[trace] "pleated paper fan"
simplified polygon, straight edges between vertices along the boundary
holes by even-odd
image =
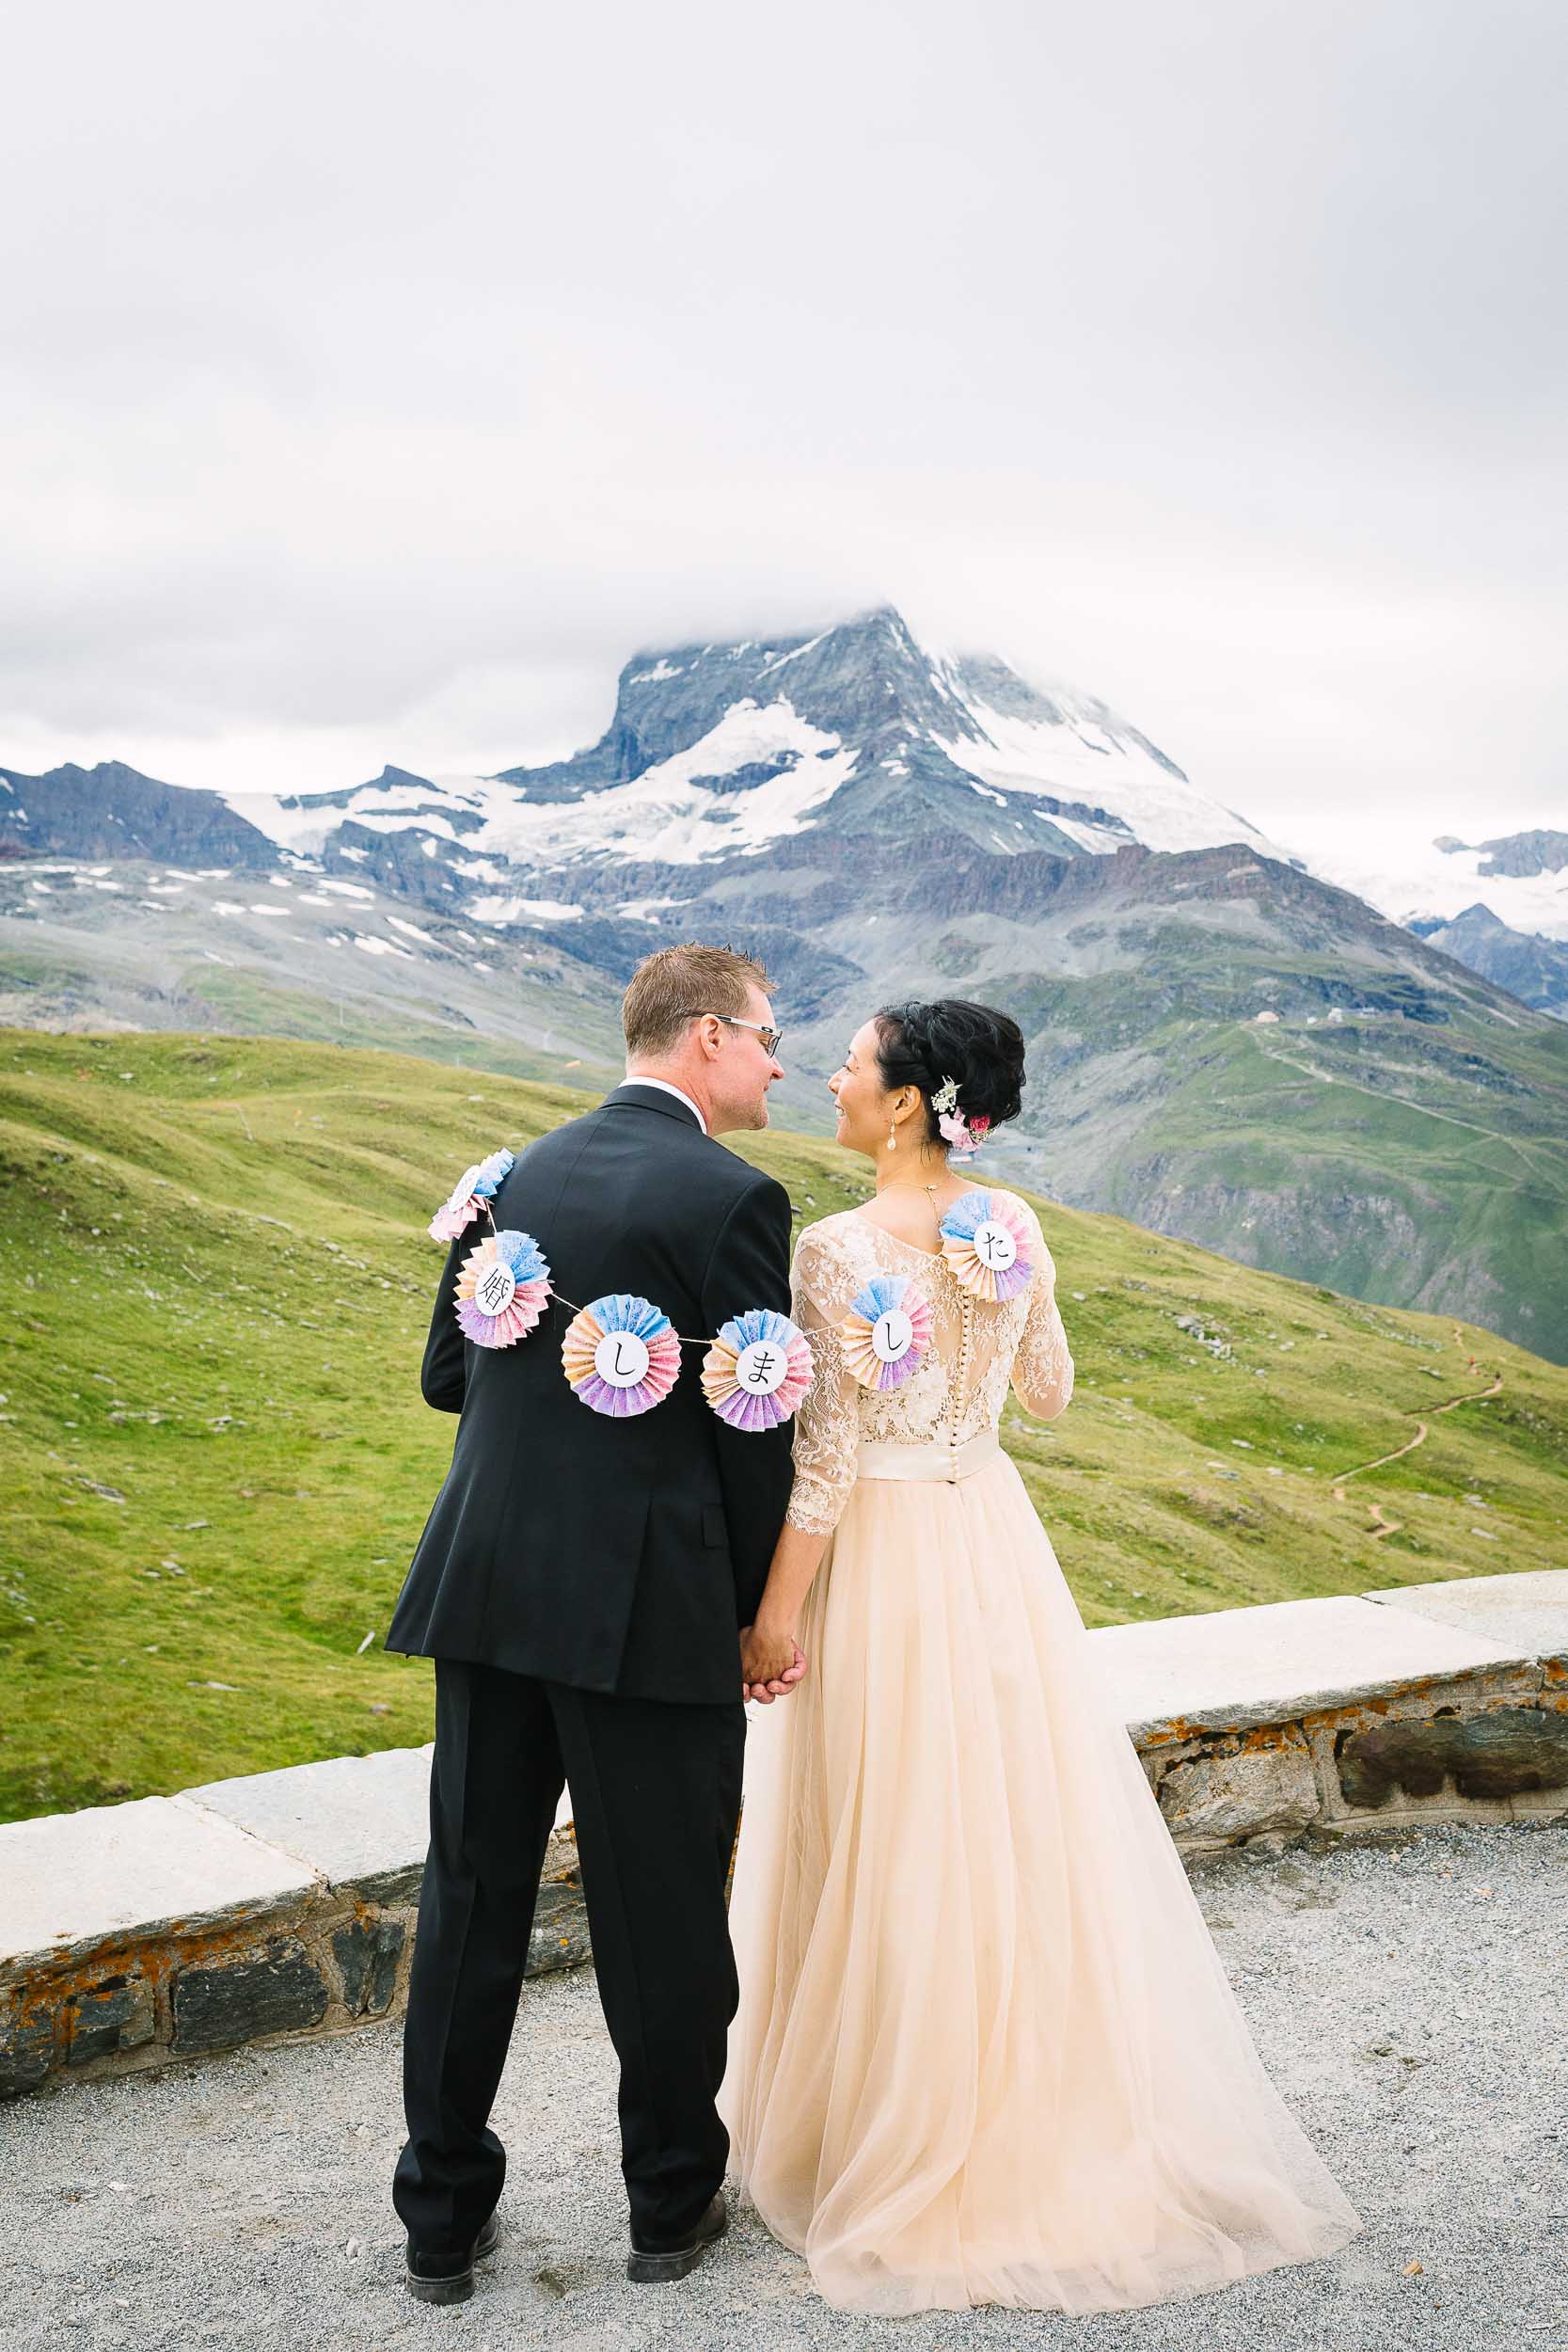
[[[711,1407],[730,1425],[749,1432],[773,1428],[791,1416],[810,1386],[814,1370],[812,1352],[804,1335],[789,1318],[772,1310],[750,1311],[726,1322],[704,1359],[701,1376],[704,1392]]]
[[[896,1274],[875,1277],[856,1296],[841,1324],[846,1365],[863,1387],[882,1391],[896,1387],[915,1371],[929,1348],[933,1329],[930,1306],[911,1278]]]
[[[1033,1278],[1032,1243],[1028,1225],[1016,1204],[1006,1195],[976,1189],[966,1193],[940,1220],[943,1253],[957,1281],[974,1296],[991,1302],[1009,1299],[1026,1289]]]
[[[462,1263],[456,1281],[455,1314],[466,1338],[480,1346],[498,1348],[513,1344],[537,1327],[551,1295],[550,1270],[534,1237],[517,1230],[487,1234]]]
[[[667,1315],[645,1297],[628,1294],[612,1294],[594,1301],[577,1313],[563,1337],[562,1355],[565,1375],[579,1401],[595,1412],[616,1419],[639,1414],[659,1404],[673,1386],[680,1369],[680,1343]]]
[[[493,1196],[515,1163],[515,1154],[503,1147],[466,1169],[451,1195],[430,1222],[428,1232],[433,1239],[451,1241],[458,1237]]]

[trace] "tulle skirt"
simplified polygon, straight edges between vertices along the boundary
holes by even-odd
[[[794,1695],[752,1712],[731,1916],[741,1989],[721,2102],[742,2192],[836,2307],[883,2314],[990,2303],[1085,2313],[1179,2299],[1270,2268],[1330,2254],[1362,2223],[1270,2083],[1054,1554],[1014,1465],[1002,1455],[960,1482],[859,1480],[811,1592],[799,1634],[811,1669]]]

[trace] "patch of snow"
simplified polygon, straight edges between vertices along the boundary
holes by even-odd
[[[648,670],[634,675],[627,679],[627,685],[638,685],[664,681],[685,674],[681,667],[672,665],[661,657],[656,664]]]
[[[248,908],[251,914],[271,916],[288,917],[290,910],[276,904],[253,904]]]
[[[273,795],[233,793],[221,796],[230,811],[246,821],[279,847],[319,849],[342,821],[341,812],[334,808],[311,809],[286,806]]]
[[[770,656],[764,664],[764,670],[769,674],[796,660],[800,659],[825,641],[832,631],[826,630],[797,647],[782,654]]]
[[[1059,691],[1052,695],[1062,723],[1007,715],[965,691],[952,664],[938,663],[946,683],[982,735],[980,742],[958,735],[941,744],[956,765],[1012,792],[1039,793],[1087,803],[1125,821],[1140,843],[1156,850],[1180,851],[1238,842],[1282,861],[1288,853],[1242,818],[1164,769],[1103,707]],[[1101,853],[1116,845],[1090,830],[1081,846]]]
[[[1094,853],[1110,853],[1132,838],[1129,834],[1069,818],[1059,812],[1037,807],[1036,815],[1043,821],[1054,827],[1068,837]]]
[[[353,945],[361,950],[373,956],[396,956],[404,960],[414,961],[408,950],[400,947],[396,944],[375,936],[355,933],[353,937]]]
[[[839,738],[813,725],[782,697],[764,707],[749,697],[732,706],[704,739],[624,784],[605,787],[571,803],[519,803],[490,818],[479,844],[527,865],[560,863],[613,850],[643,860],[682,865],[757,848],[800,829],[809,812],[832,796],[853,769],[857,754],[842,748]],[[696,779],[727,775],[752,764],[767,764],[793,754],[793,762],[753,787],[730,795],[717,794]]]
[[[995,791],[973,778],[968,778],[970,787],[978,794],[1005,807],[1007,803],[1006,795]]]
[[[1525,877],[1481,873],[1488,853],[1473,848],[1443,852],[1433,843],[1409,842],[1393,833],[1373,847],[1363,840],[1336,836],[1303,852],[1308,870],[1321,880],[1354,893],[1395,923],[1407,926],[1415,920],[1451,920],[1477,901],[1486,904],[1501,922],[1519,931],[1568,941],[1568,870]]]
[[[292,889],[293,885],[288,879],[280,876],[272,876],[268,878],[270,886],[286,891]]]
[[[422,808],[417,818],[380,813],[371,807],[355,816],[354,821],[364,829],[382,834],[416,830],[438,835],[455,843],[462,838],[447,816]],[[368,853],[361,849],[342,848],[341,854],[361,858]],[[426,854],[434,854],[433,844]]]
[[[213,912],[225,916],[235,916],[244,914],[247,910],[242,903],[230,901],[223,899],[217,899],[213,902]]]
[[[325,893],[368,901],[373,899],[375,893],[367,887],[333,878],[324,878],[320,884],[320,890]]]
[[[389,926],[404,935],[434,946],[438,944],[430,933],[411,923],[389,914],[386,918]]]
[[[471,918],[491,925],[507,925],[520,921],[530,922],[568,921],[581,918],[585,910],[579,905],[548,899],[494,896],[471,902],[467,910]]]

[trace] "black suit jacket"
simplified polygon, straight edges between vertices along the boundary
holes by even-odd
[[[684,1338],[711,1338],[727,1318],[755,1307],[788,1311],[789,1199],[783,1186],[705,1136],[693,1114],[673,1096],[630,1081],[592,1112],[533,1141],[519,1156],[492,1202],[497,1227],[531,1232],[549,1263],[555,1296],[535,1330],[507,1349],[480,1349],[465,1340],[453,1314],[456,1273],[490,1228],[483,1216],[451,1245],[436,1298],[420,1378],[427,1403],[460,1414],[453,1458],[408,1571],[385,1645],[390,1650],[486,1662],[598,1692],[721,1704],[739,1700],[738,1628],[752,1619],[791,1489],[791,1422],[756,1434],[732,1430],[708,1406],[699,1383],[703,1348],[682,1347],[680,1375],[667,1398],[643,1414],[614,1421],[583,1406],[564,1378],[560,1344],[574,1310],[613,1291],[641,1294],[664,1311]]]

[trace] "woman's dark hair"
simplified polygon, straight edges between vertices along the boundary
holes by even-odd
[[[885,1089],[912,1085],[922,1092],[927,1141],[942,1141],[931,1100],[948,1076],[957,1082],[958,1109],[966,1120],[988,1119],[992,1129],[1019,1114],[1024,1075],[1024,1041],[1019,1025],[1003,1011],[968,1000],[941,999],[928,1002],[911,1001],[880,1009],[874,1017],[879,1036],[878,1063]]]

